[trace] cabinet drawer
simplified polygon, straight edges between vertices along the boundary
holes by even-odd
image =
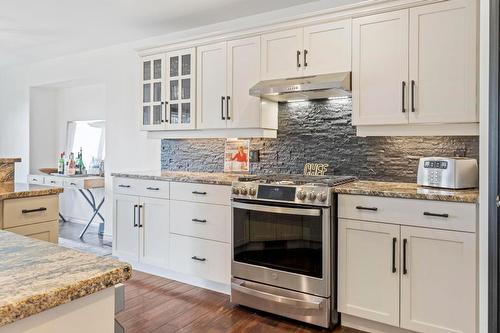
[[[73,178],[71,179],[64,179],[63,182],[64,187],[69,188],[73,188],[77,189],[80,188],[84,188],[84,179],[81,179]]]
[[[114,184],[114,193],[159,198],[168,199],[170,195],[169,194],[169,182],[167,181],[141,180],[143,179],[118,178],[115,178],[113,182]]]
[[[230,284],[230,257],[231,249],[229,244],[173,234],[171,234],[170,261],[172,270],[191,275],[208,280],[226,284]]]
[[[183,235],[196,237],[228,243],[230,243],[231,237],[231,206],[226,206],[171,200],[171,232]]]
[[[59,201],[57,195],[50,195],[48,196],[42,196],[14,199],[9,199],[4,201],[3,222],[3,229],[36,223],[57,220],[59,211]]]
[[[352,195],[339,195],[338,208],[338,216],[341,218],[380,222],[414,226],[426,227],[471,232],[476,232],[476,223],[477,219],[476,204],[425,200],[421,200]]]
[[[44,182],[45,185],[52,186],[62,187],[64,186],[64,182],[62,178],[56,177],[45,177]]]
[[[57,219],[53,221],[45,222],[27,225],[10,228],[6,229],[8,231],[25,236],[57,244],[58,242],[58,234],[59,224]]]
[[[175,200],[215,204],[230,206],[230,201],[231,187],[222,185],[212,185],[192,183],[187,183],[171,182],[171,198]]]
[[[43,185],[44,183],[44,176],[40,175],[28,175],[28,183],[30,184]]]

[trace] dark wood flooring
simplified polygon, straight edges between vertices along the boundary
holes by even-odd
[[[134,270],[132,279],[125,283],[125,309],[116,316],[116,320],[122,325],[126,333],[150,333],[188,332],[213,333],[225,332],[258,333],[282,333],[286,332],[301,333],[327,332],[342,333],[363,333],[356,330],[339,327],[332,331],[326,330],[277,316],[234,305],[229,302],[229,296],[167,279],[140,272]]]

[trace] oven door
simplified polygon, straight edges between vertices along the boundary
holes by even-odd
[[[277,206],[237,201],[232,202],[232,219],[233,223],[232,234],[232,276],[238,278],[324,297],[329,297],[331,293],[330,284],[330,239],[331,235],[330,230],[331,213],[329,208],[287,206],[283,205]]]

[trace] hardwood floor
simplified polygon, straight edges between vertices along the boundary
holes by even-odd
[[[199,332],[207,333],[230,332],[282,333],[286,332],[303,333],[324,332],[347,333],[363,333],[356,330],[339,327],[332,331],[326,330],[251,309],[234,305],[229,302],[229,296],[178,282],[140,272],[134,271],[132,279],[125,283],[125,309],[116,316],[117,321],[124,327],[126,333],[142,333]]]

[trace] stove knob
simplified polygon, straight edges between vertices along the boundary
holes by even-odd
[[[319,201],[324,202],[325,202],[327,198],[327,194],[325,192],[321,192],[320,194],[319,192],[318,199]]]
[[[308,199],[312,201],[314,201],[316,198],[316,193],[314,192],[309,192],[308,195]]]
[[[249,189],[249,193],[251,196],[255,196],[256,194],[256,188],[253,187]]]
[[[237,187],[233,187],[232,190],[233,194],[238,195],[239,195],[240,191],[241,190]]]
[[[303,190],[299,190],[296,195],[299,200],[304,200],[306,198],[306,194]]]
[[[240,187],[240,193],[243,195],[247,195],[248,192],[246,187],[242,187],[241,189]]]

